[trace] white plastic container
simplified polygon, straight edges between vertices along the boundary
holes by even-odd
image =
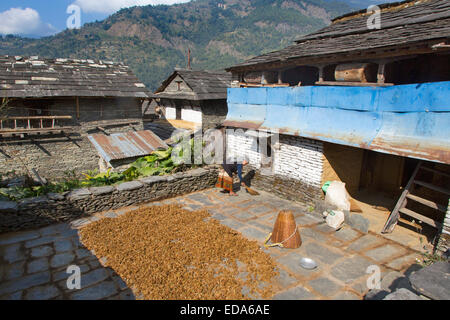
[[[335,230],[339,229],[343,225],[345,218],[344,212],[342,211],[334,210],[330,212],[329,212],[327,216],[326,217],[326,222],[328,226],[335,229]]]

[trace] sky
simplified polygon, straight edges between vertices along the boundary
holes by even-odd
[[[67,28],[67,20],[77,12],[72,9],[67,14],[67,10],[70,5],[77,5],[80,9],[80,19],[81,25],[98,20],[103,20],[111,14],[123,8],[140,5],[170,4],[188,2],[191,0],[0,0],[0,35],[14,34],[14,35],[38,37],[52,35]],[[70,25],[75,26],[76,20],[70,18]]]
[[[184,3],[191,0],[0,0],[0,35],[14,34],[15,35],[31,37],[39,37],[52,35],[64,30],[67,28],[69,19],[69,26],[74,27],[98,20],[102,20],[120,9],[137,5],[148,5]],[[76,5],[79,9],[79,19],[76,19],[78,16],[71,5]],[[395,0],[384,0],[387,2]],[[378,2],[384,2],[383,0],[379,0]],[[70,7],[69,14],[67,12]]]

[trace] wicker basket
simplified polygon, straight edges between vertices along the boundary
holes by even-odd
[[[294,249],[300,247],[302,243],[301,237],[296,224],[293,213],[290,211],[281,211],[278,215],[277,219],[275,223],[271,238],[272,243],[281,243],[285,249],[286,248]]]

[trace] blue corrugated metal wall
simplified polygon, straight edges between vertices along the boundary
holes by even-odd
[[[276,129],[285,134],[301,136],[351,146],[372,149],[377,151],[446,163],[450,163],[450,82],[440,82],[386,87],[359,87],[321,86],[278,88],[236,88],[228,89],[228,113],[225,125],[248,128],[258,128],[266,130]]]

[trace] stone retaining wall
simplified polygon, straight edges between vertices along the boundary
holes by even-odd
[[[251,183],[256,189],[260,189],[274,194],[282,198],[293,201],[300,202],[314,206],[314,204],[322,198],[322,194],[321,188],[313,185],[309,185],[305,182],[283,176],[275,175],[265,175],[258,171],[257,171],[251,179]]]
[[[41,227],[58,222],[65,222],[74,220],[84,216],[88,216],[94,213],[143,203],[177,196],[213,187],[217,178],[217,170],[212,167],[209,168],[201,168],[168,176],[159,176],[149,177],[134,181],[124,183],[114,186],[95,187],[75,190],[61,194],[50,194],[41,197],[25,199],[18,202],[0,202],[0,233],[16,231]]]
[[[447,252],[448,249],[449,251],[450,245],[450,198],[446,214],[444,220],[443,225],[436,248],[438,252],[442,254]]]
[[[272,158],[272,164],[271,168],[265,168],[277,176],[282,177],[287,181],[291,181],[295,184],[298,183],[319,188],[321,187],[323,167],[323,144],[321,141],[299,137],[280,134],[278,142],[274,142],[270,138],[268,142],[272,145],[271,155],[268,154],[264,155]],[[227,139],[228,157],[232,156],[237,157],[244,155],[248,156],[251,165],[256,168],[260,168],[262,160],[265,156],[261,154],[260,146],[258,142],[258,138],[252,135],[246,134],[243,129],[237,129],[233,132],[230,128],[227,132]]]

